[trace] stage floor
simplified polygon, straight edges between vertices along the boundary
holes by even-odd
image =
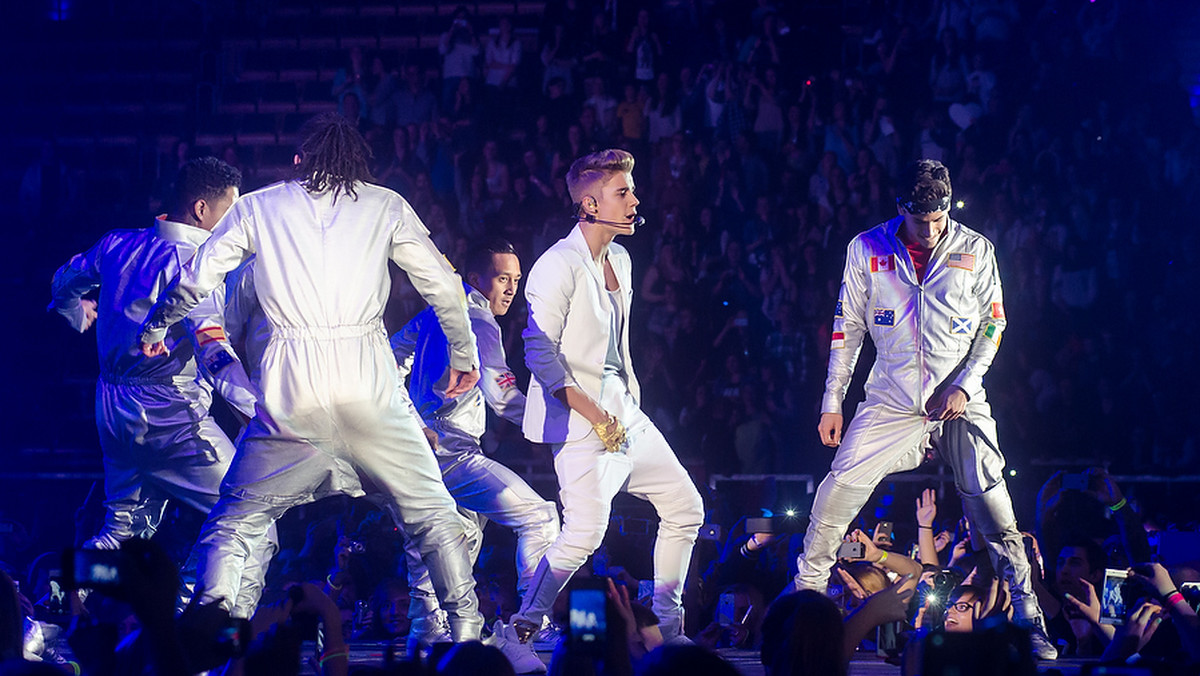
[[[872,654],[860,653],[850,663],[849,676],[898,676],[901,672],[899,666],[892,665]],[[383,643],[351,642],[350,646],[350,662],[352,666],[381,666],[388,647]],[[744,676],[763,676],[765,672],[760,662],[758,651],[734,650],[721,650],[717,652],[728,661]],[[1079,674],[1082,666],[1088,662],[1081,660],[1059,660],[1052,662],[1039,662],[1039,673],[1047,673],[1053,668],[1054,673],[1069,676]],[[306,674],[319,674],[314,662],[305,666],[301,673]],[[551,651],[538,651],[539,657],[548,665],[551,655]],[[313,655],[313,644],[307,643],[302,654]],[[398,646],[397,655],[403,655],[403,646]]]

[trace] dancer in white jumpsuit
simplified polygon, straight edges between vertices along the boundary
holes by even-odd
[[[544,253],[532,268],[525,287],[530,319],[524,334],[527,364],[532,374],[524,420],[526,438],[551,445],[563,509],[562,531],[539,564],[519,612],[505,629],[506,655],[515,641],[527,642],[574,573],[600,545],[607,530],[613,497],[622,491],[651,502],[660,518],[654,552],[654,609],[665,640],[675,639],[683,633],[682,591],[704,510],[699,492],[659,430],[639,407],[640,390],[629,353],[629,314],[633,294],[630,256],[625,248],[611,241],[618,235],[632,235],[639,222],[632,173],[634,158],[623,150],[605,150],[577,159],[567,174],[567,185],[580,217],[573,230]]]
[[[241,178],[238,170],[212,157],[189,161],[180,170],[170,214],[157,218],[151,228],[112,231],[86,252],[77,255],[57,271],[52,282],[53,308],[81,332],[96,324],[101,371],[96,390],[96,417],[105,469],[106,517],[101,532],[84,546],[113,550],[129,538],[150,538],[158,528],[170,497],[207,514],[218,501],[220,484],[233,457],[235,447],[209,414],[213,388],[247,420],[254,415],[255,393],[222,328],[221,306],[222,288],[192,310],[166,337],[172,351],[169,359],[148,359],[133,347],[148,310],[237,197]],[[262,589],[265,567],[276,546],[272,536],[257,551],[238,590],[236,604],[240,615],[252,613]],[[99,286],[99,302],[81,298]],[[184,579],[191,577],[194,561],[184,566]]]
[[[148,316],[141,338],[143,352],[161,355],[163,333],[250,255],[255,254],[254,287],[270,327],[268,344],[261,358],[261,398],[221,489],[221,498],[202,529],[198,544],[205,601],[219,601],[226,609],[245,561],[271,525],[289,508],[333,494],[363,495],[359,472],[389,498],[425,560],[456,641],[477,639],[481,627],[467,547],[467,526],[447,491],[419,423],[405,409],[382,317],[389,290],[388,260],[397,263],[436,312],[451,346],[450,398],[468,390],[477,379],[476,352],[460,280],[429,239],[428,232],[408,203],[394,192],[366,182],[369,150],[354,126],[336,114],[325,114],[306,124],[296,179],[278,183],[243,197],[233,206]]]
[[[473,250],[466,263],[468,313],[479,350],[480,382],[468,393],[450,400],[443,395],[449,378],[449,351],[445,335],[430,308],[420,313],[390,340],[403,379],[409,377],[408,391],[420,417],[437,438],[435,453],[447,488],[461,508],[517,531],[518,593],[523,597],[538,563],[560,531],[556,505],[544,499],[511,469],[485,456],[479,444],[486,427],[485,403],[499,416],[520,426],[526,403],[506,360],[501,329],[495,318],[507,314],[521,279],[521,264],[510,242],[492,241]],[[440,614],[427,571],[410,539],[405,538],[413,625],[410,635],[410,655],[417,644],[433,642],[439,632]]]
[[[1044,621],[1030,584],[1030,570],[1003,475],[1005,460],[997,443],[996,429],[982,380],[995,355],[1006,324],[1000,281],[992,244],[980,234],[949,218],[951,191],[949,172],[938,161],[922,160],[910,166],[899,186],[898,217],[856,236],[849,245],[842,286],[835,311],[828,375],[818,432],[825,445],[838,447],[829,473],[817,490],[796,579],[798,588],[824,591],[843,536],[880,481],[890,474],[919,467],[928,442],[954,470],[957,488],[973,528],[985,539],[996,571],[1010,581],[1016,616],[1036,627],[1034,641],[1040,657],[1053,658],[1055,649],[1044,639]],[[842,404],[864,338],[869,333],[878,353],[865,387],[866,396],[842,437]]]

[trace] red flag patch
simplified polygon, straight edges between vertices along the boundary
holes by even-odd
[[[967,253],[952,253],[948,255],[947,264],[950,267],[957,268],[970,271],[974,271],[975,261],[975,255]]]
[[[221,327],[208,327],[196,331],[198,345],[202,346],[215,341],[223,341],[228,340],[224,331]]]
[[[506,371],[496,377],[496,383],[501,390],[506,390],[516,385],[516,379],[514,374],[510,371]]]
[[[884,256],[872,256],[870,259],[870,270],[872,273],[883,272],[891,272],[895,270],[893,254]]]

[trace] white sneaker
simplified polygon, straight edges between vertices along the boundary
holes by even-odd
[[[446,613],[440,609],[426,615],[412,620],[409,633],[406,639],[406,647],[407,655],[411,658],[428,651],[435,643],[453,642],[448,620]]]
[[[511,664],[516,674],[540,674],[547,672],[547,667],[537,655],[532,642],[522,643],[519,639],[516,631],[512,625],[507,625],[498,619],[494,625],[492,636],[484,640],[483,643],[499,648]]]

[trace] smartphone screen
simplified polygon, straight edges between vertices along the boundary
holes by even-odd
[[[121,585],[121,568],[120,564],[121,552],[116,550],[79,549],[74,552],[73,583],[79,588],[113,588]]]
[[[596,649],[603,645],[606,632],[606,596],[604,590],[595,588],[576,588],[569,591],[569,632],[572,645],[589,650]]]
[[[728,592],[720,594],[719,598],[716,619],[720,626],[732,626],[735,622],[734,614],[735,616],[736,599],[733,593]]]
[[[1127,576],[1127,570],[1111,569],[1106,569],[1100,593],[1101,611],[1100,624],[1119,625],[1124,624],[1126,614],[1126,610],[1123,597],[1121,592],[1121,588]]]

